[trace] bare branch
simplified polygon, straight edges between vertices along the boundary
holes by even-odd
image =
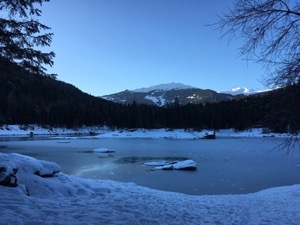
[[[278,82],[279,77],[281,79],[287,76],[279,76],[284,73],[281,69],[286,69],[284,65],[296,63],[295,56],[299,56],[300,50],[300,4],[297,2],[292,4],[287,0],[266,0],[262,1],[258,0],[241,0],[235,2],[233,9],[221,17],[219,24],[220,29],[223,31],[223,37],[228,36],[230,40],[233,38],[240,37],[244,43],[240,50],[242,56],[245,56],[246,60],[252,60],[261,63],[265,66],[267,74],[272,79],[268,79],[268,84],[285,86],[299,81],[300,71],[293,69],[293,74],[290,74],[289,79],[284,79]]]

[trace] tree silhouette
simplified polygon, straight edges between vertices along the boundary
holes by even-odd
[[[283,103],[268,115],[267,120],[272,123],[274,130],[282,132],[288,130],[291,136],[286,145],[288,148],[298,141],[297,136],[300,130],[299,120],[294,120],[291,124],[290,119],[295,117],[300,111],[300,106],[297,99],[300,81],[300,1],[278,0],[236,0],[232,9],[220,18],[219,25],[223,32],[224,36],[229,35],[230,39],[236,37],[241,37],[244,43],[241,49],[241,55],[245,56],[247,60],[253,60],[263,64],[266,69],[266,84],[275,87],[295,87],[289,89],[291,98],[288,99],[289,104]],[[274,106],[267,101],[266,107],[272,108]],[[294,102],[290,103],[292,99]],[[298,146],[300,147],[299,141]]]
[[[220,17],[219,25],[223,32],[224,36],[228,35],[230,39],[235,38],[242,38],[244,43],[241,49],[241,55],[246,57],[246,59],[262,63],[266,69],[266,83],[270,85],[283,87],[288,85],[297,84],[300,80],[300,5],[299,1],[278,0],[237,0],[229,13],[225,14]]]
[[[53,65],[53,59],[55,56],[55,52],[43,53],[40,49],[45,46],[50,46],[52,39],[53,33],[44,32],[51,29],[49,27],[40,23],[37,19],[41,14],[41,10],[37,6],[37,5],[41,6],[43,2],[47,2],[50,0],[0,0],[0,60],[7,60],[20,66],[32,73],[43,75],[48,75],[54,77],[55,75],[46,74],[46,69],[43,65]]]

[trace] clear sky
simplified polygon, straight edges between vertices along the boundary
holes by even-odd
[[[54,34],[51,48],[56,54],[53,67],[48,72],[58,74],[58,79],[72,84],[87,93],[97,96],[119,92],[126,89],[130,90],[165,83],[177,82],[205,89],[209,88],[217,91],[226,90],[236,87],[245,87],[257,89],[265,88],[261,82],[263,72],[260,65],[245,61],[239,55],[238,48],[242,46],[239,40],[228,43],[228,38],[220,39],[221,33],[214,27],[205,25],[214,23],[219,20],[217,14],[227,11],[233,0],[96,0],[52,0],[41,7],[43,12],[39,20],[46,25],[51,27]]]

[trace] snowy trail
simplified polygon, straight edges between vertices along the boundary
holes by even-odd
[[[79,224],[129,224],[133,225],[150,224],[236,224],[298,224],[300,217],[300,185],[274,188],[251,194],[239,195],[229,195],[193,196],[169,192],[158,191],[136,185],[132,183],[122,183],[111,181],[84,179],[59,173],[49,178],[43,178],[32,173],[38,168],[42,171],[45,167],[49,172],[49,165],[52,166],[53,171],[57,169],[57,165],[16,154],[6,154],[0,153],[0,164],[7,161],[19,169],[17,174],[19,186],[15,188],[0,186],[1,199],[0,204],[1,217],[0,224]],[[26,189],[30,195],[26,195]]]

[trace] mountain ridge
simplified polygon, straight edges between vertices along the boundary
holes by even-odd
[[[176,100],[179,104],[183,105],[191,103],[194,104],[204,104],[210,102],[217,102],[234,99],[232,95],[224,93],[219,93],[213,90],[209,89],[203,89],[179,83],[169,83],[165,84],[161,84],[145,88],[141,88],[133,90],[127,90],[116,93],[109,95],[102,96],[104,99],[118,103],[126,104],[130,104],[134,102],[134,101],[138,104],[148,104],[152,105],[163,106],[174,103]]]
[[[248,95],[257,94],[269,91],[272,89],[260,90],[256,90],[251,88],[243,87],[235,87],[237,88],[233,88],[229,90],[221,91],[218,93],[222,93],[234,95],[234,96],[239,95]]]
[[[148,87],[145,87],[137,89],[131,90],[132,92],[136,92],[141,93],[148,92],[156,90],[163,90],[168,91],[166,90],[181,89],[186,89],[197,88],[189,85],[184,85],[186,84],[171,82],[173,83],[170,83],[160,84]]]

